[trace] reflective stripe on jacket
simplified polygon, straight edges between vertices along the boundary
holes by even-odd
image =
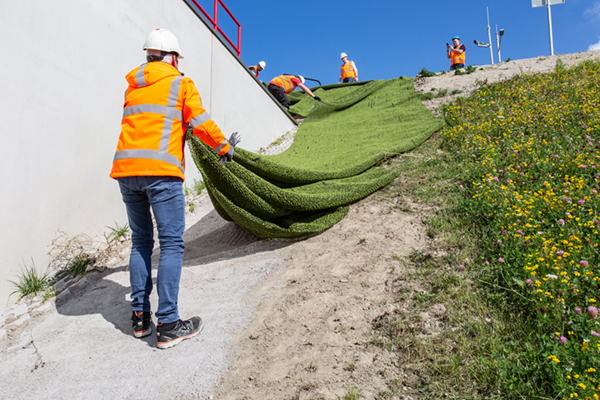
[[[357,76],[356,71],[354,70],[352,61],[348,61],[343,65],[342,64],[341,69],[342,79],[349,78],[349,77],[356,78]]]
[[[451,53],[451,66],[455,64],[461,64],[465,65],[465,62],[466,46],[464,51],[460,54],[457,53],[453,51]],[[454,49],[459,49],[459,48],[464,45],[460,44]]]
[[[110,177],[115,178],[130,176],[177,176],[184,180],[185,160],[184,154],[185,136],[188,125],[193,128],[193,134],[220,154],[229,152],[229,144],[217,126],[203,107],[200,96],[191,78],[183,78],[180,72],[171,65],[161,62],[151,62],[140,66],[129,73],[126,78],[129,84],[126,94],[120,134]]]
[[[259,75],[258,65],[254,66],[247,67],[253,72],[254,72],[256,77],[260,76]]]
[[[295,76],[291,75],[280,75],[272,80],[269,84],[274,84],[284,88],[284,89],[287,95],[288,94],[292,91],[298,86],[292,82],[292,79],[297,79]]]

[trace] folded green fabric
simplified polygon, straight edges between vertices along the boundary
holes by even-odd
[[[235,222],[257,237],[295,237],[319,232],[335,224],[346,215],[348,204],[362,198],[387,185],[397,177],[397,172],[374,166],[383,159],[415,148],[442,126],[442,121],[434,117],[415,95],[412,79],[404,77],[387,81],[375,81],[317,87],[312,91],[324,101],[318,102],[302,92],[289,94],[293,104],[290,111],[307,117],[295,135],[293,146],[281,154],[271,156],[261,155],[236,147],[234,161],[223,166],[218,164],[218,156],[192,134],[187,136],[194,160],[202,174],[215,209],[223,218]]]

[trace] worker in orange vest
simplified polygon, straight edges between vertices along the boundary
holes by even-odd
[[[460,40],[459,36],[455,36],[452,38],[453,46],[450,46],[447,42],[447,57],[451,60],[451,64],[450,71],[466,67],[465,66],[465,57],[466,47],[464,44],[460,44]]]
[[[270,82],[268,86],[269,91],[281,104],[284,108],[289,109],[290,101],[287,95],[298,87],[299,87],[310,96],[316,100],[321,101],[320,97],[314,95],[310,89],[304,85],[305,79],[300,75],[284,75],[286,74],[273,78]]]
[[[259,73],[259,72],[265,69],[266,65],[265,61],[261,61],[257,64],[259,65],[249,66],[248,68],[258,79]]]
[[[158,293],[157,322],[157,348],[167,348],[198,334],[204,325],[202,319],[196,316],[184,321],[180,319],[178,312],[178,295],[184,247],[183,235],[185,224],[185,201],[182,186],[184,178],[184,150],[186,131],[191,126],[194,134],[219,154],[223,163],[232,160],[237,133],[228,141],[203,107],[200,96],[192,80],[178,71],[179,60],[183,58],[177,38],[167,29],[156,29],[150,33],[143,47],[148,62],[132,70],[126,77],[129,86],[126,91],[120,135],[110,176],[118,181],[132,233],[132,246],[129,264],[131,290],[132,324],[134,336],[139,338],[151,335],[151,319],[150,296],[153,286],[151,270],[151,260],[154,244],[153,215],[156,222],[160,247],[160,255],[156,283]]]
[[[341,53],[340,57],[342,61],[341,72],[340,77],[338,83],[358,82],[358,71],[353,61],[349,61],[346,53]]]

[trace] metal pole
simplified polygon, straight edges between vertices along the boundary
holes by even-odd
[[[546,0],[547,2],[548,25],[549,29],[550,52],[550,55],[554,55],[553,40],[552,26],[551,11],[550,1]]]
[[[487,19],[488,23],[487,27],[488,35],[488,41],[490,50],[491,64],[494,65],[494,61],[493,54],[492,45],[490,28],[489,23],[489,11],[488,7],[486,7],[487,15]]]
[[[500,40],[499,38],[497,24],[496,26],[496,30],[495,34],[496,40],[497,49],[498,57],[498,63],[501,63],[501,59],[500,44]]]

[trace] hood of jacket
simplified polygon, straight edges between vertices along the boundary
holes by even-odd
[[[163,62],[152,62],[143,64],[139,67],[134,69],[126,75],[126,79],[129,85],[134,88],[139,88],[137,79],[139,73],[143,70],[146,86],[149,86],[165,78],[182,75],[175,67]]]

